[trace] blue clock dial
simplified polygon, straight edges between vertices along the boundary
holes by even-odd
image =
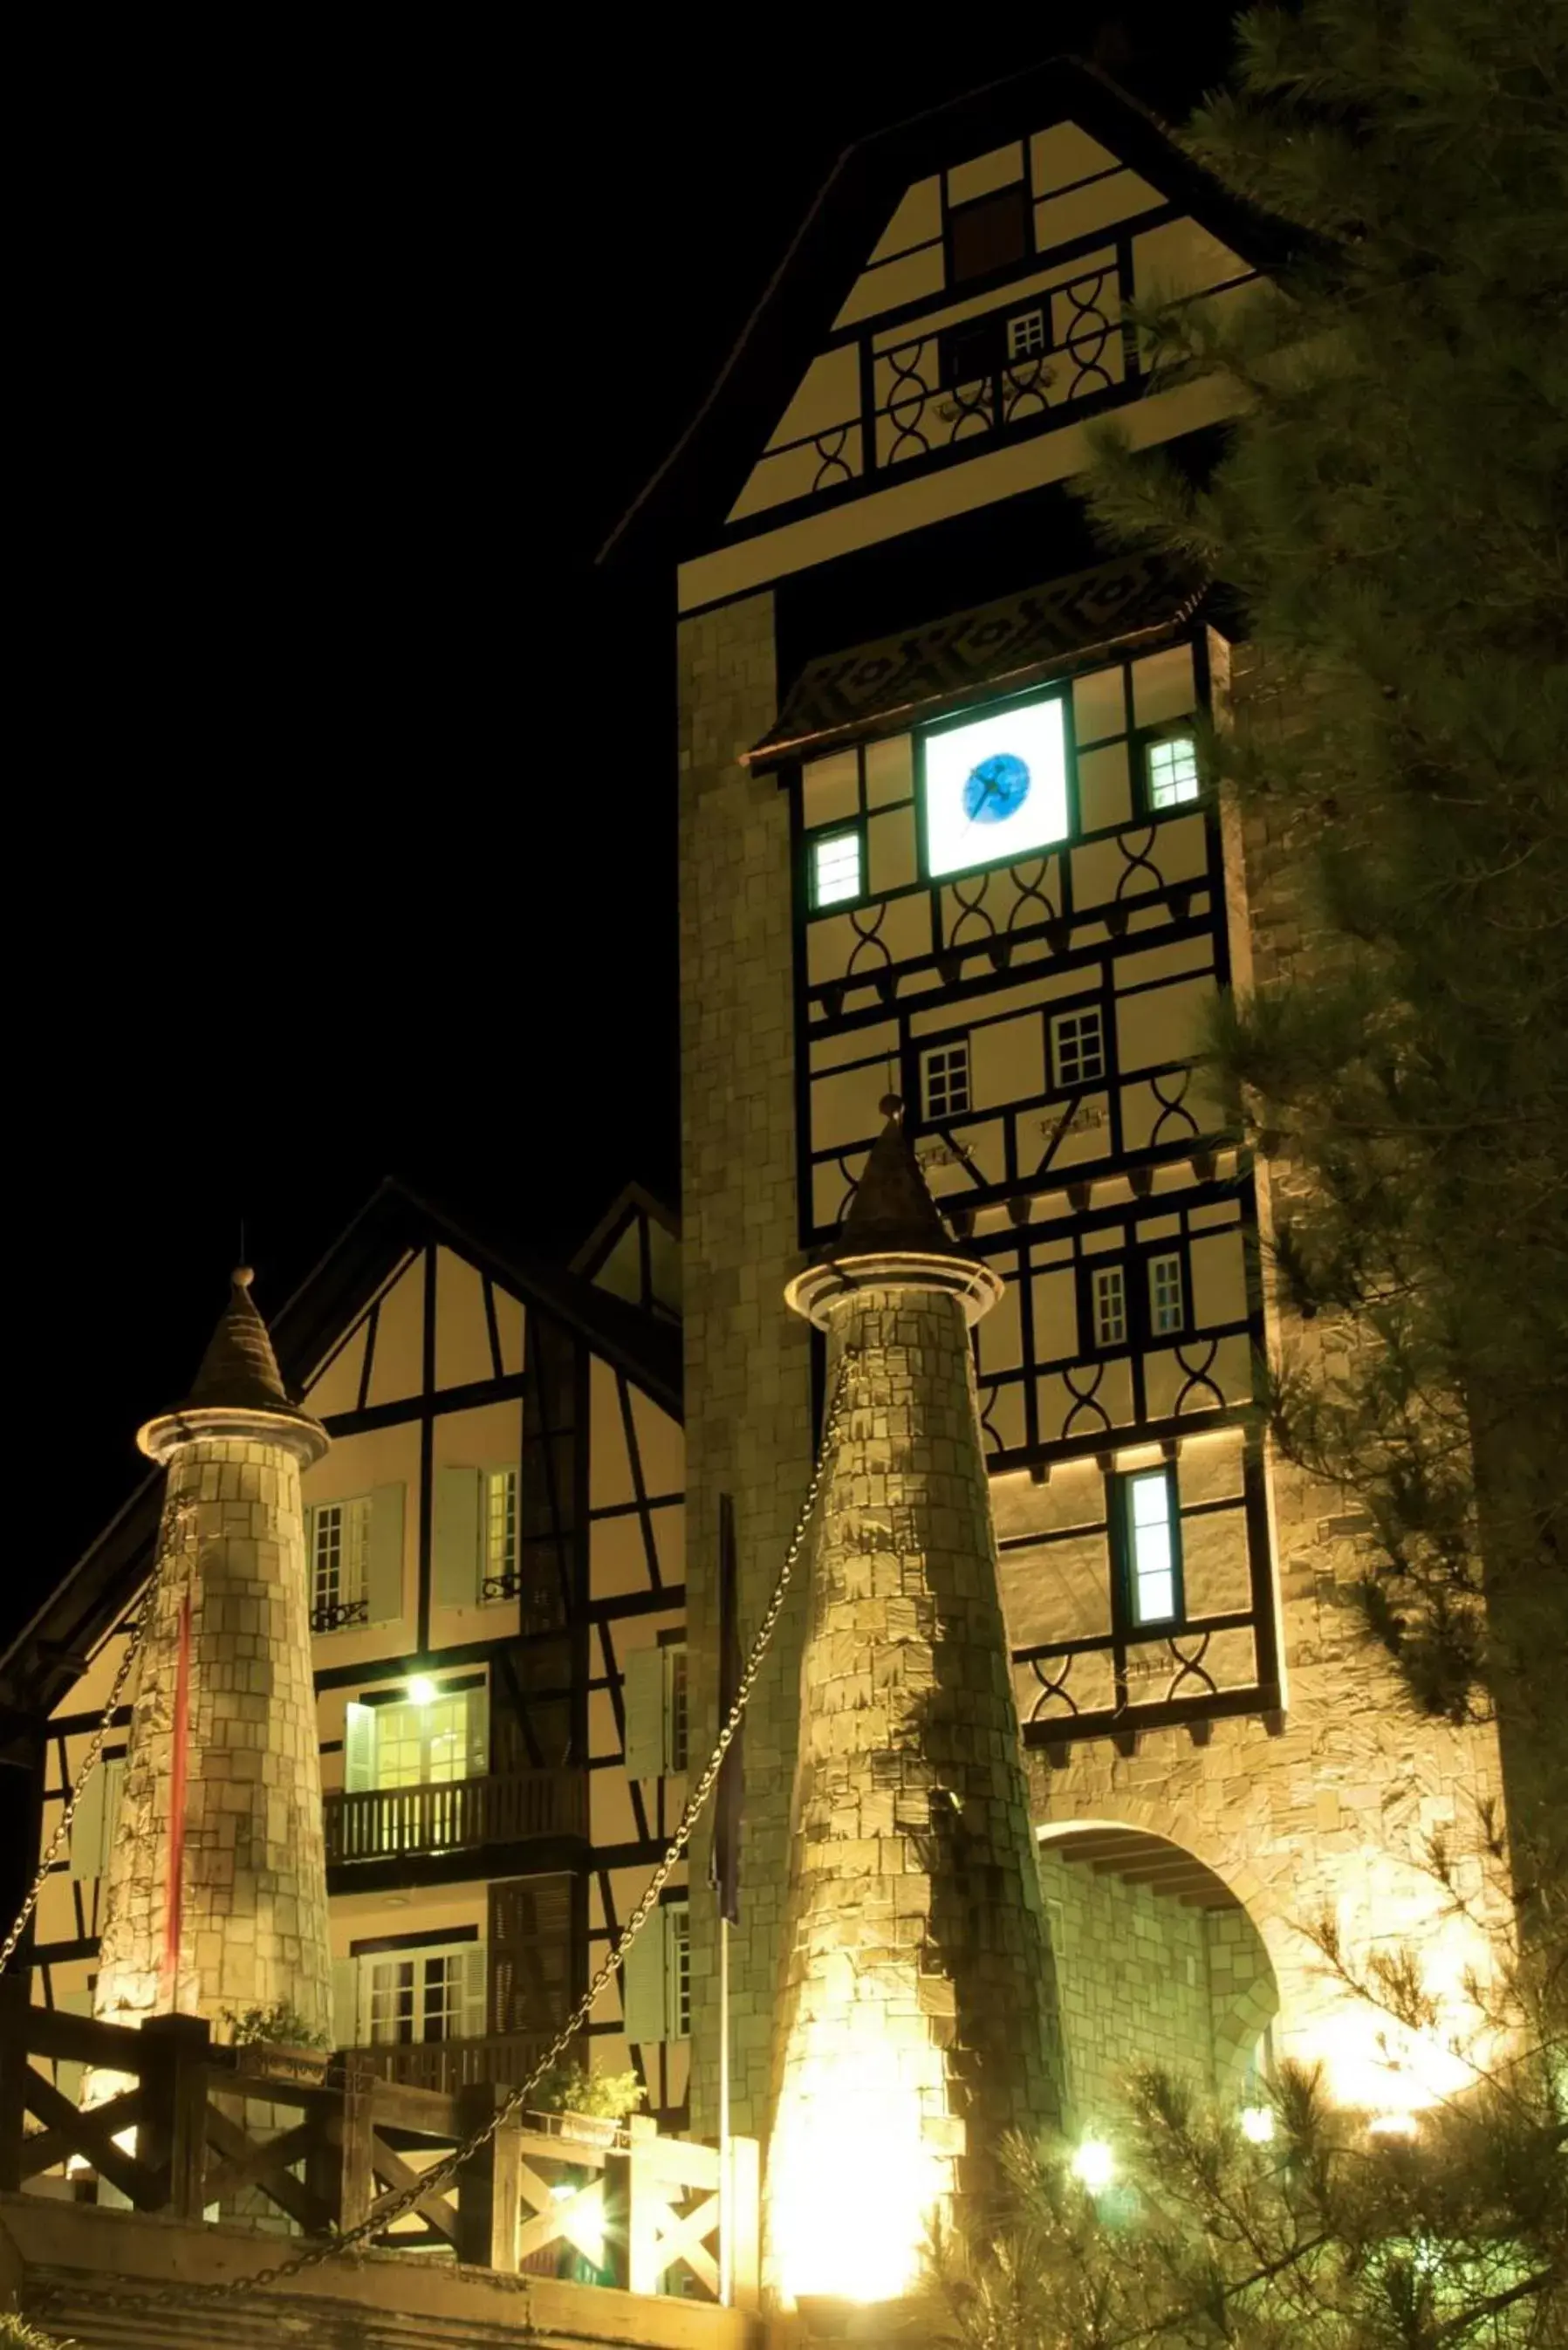
[[[1000,823],[1013,815],[1028,796],[1031,782],[1030,771],[1024,761],[1011,753],[999,753],[983,759],[971,769],[963,785],[962,803],[965,815],[973,823]]]

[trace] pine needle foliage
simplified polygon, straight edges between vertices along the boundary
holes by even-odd
[[[1206,746],[1251,841],[1284,867],[1299,913],[1300,951],[1219,1013],[1211,1043],[1274,1170],[1274,1269],[1284,1301],[1319,1326],[1320,1347],[1267,1367],[1266,1402],[1283,1452],[1355,1497],[1368,1528],[1362,1608],[1426,1711],[1456,1721],[1494,1714],[1535,1790],[1537,1825],[1563,1794],[1568,1489],[1568,16],[1558,0],[1305,0],[1242,17],[1235,85],[1199,111],[1184,140],[1210,172],[1296,233],[1296,254],[1257,294],[1209,307],[1155,303],[1137,321],[1159,379],[1199,368],[1229,378],[1242,406],[1216,463],[1201,480],[1172,452],[1137,453],[1106,430],[1087,493],[1107,536],[1179,550],[1235,592],[1253,689]]]
[[[1133,2074],[1114,2141],[1122,2178],[1098,2202],[1071,2176],[1069,2147],[1009,2143],[1002,2193],[967,2243],[938,2236],[931,2248],[918,2338],[948,2350],[1558,2350],[1568,2339],[1568,1987],[1561,1935],[1504,1933],[1493,1979],[1471,1986],[1473,2025],[1447,2050],[1460,2060],[1456,2095],[1422,2113],[1410,2137],[1375,2133],[1366,2116],[1334,2104],[1316,2071],[1282,2065],[1269,2104],[1272,2136],[1261,2143],[1183,2082],[1154,2070]],[[1313,1937],[1346,1999],[1370,2008],[1391,2040],[1434,2029],[1434,2012],[1413,1958],[1394,1950],[1359,1970],[1348,1961],[1326,1917]],[[1437,1842],[1427,1856],[1440,1904],[1470,1909],[1476,1872]],[[1495,1871],[1502,1847],[1494,1843],[1484,1860]]]

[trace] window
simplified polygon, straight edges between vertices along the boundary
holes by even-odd
[[[1185,1304],[1182,1263],[1179,1254],[1168,1253],[1152,1258],[1149,1264],[1149,1301],[1151,1327],[1156,1335],[1167,1334],[1181,1330],[1185,1324]]]
[[[1106,1347],[1124,1343],[1127,1336],[1127,1306],[1124,1272],[1118,1264],[1096,1268],[1092,1276],[1093,1325],[1096,1347]]]
[[[1006,324],[1006,349],[1009,361],[1030,357],[1043,352],[1046,347],[1044,310],[1037,308],[1009,318]]]
[[[1061,1089],[1077,1087],[1104,1079],[1106,1069],[1103,1020],[1099,1006],[1055,1015],[1051,1024],[1052,1054],[1054,1085]]]
[[[928,1049],[921,1055],[921,1082],[923,1114],[928,1120],[940,1121],[966,1114],[971,1107],[971,1076],[969,1040],[963,1039],[953,1045]]]
[[[371,1497],[368,1496],[316,1504],[308,1513],[312,1629],[327,1632],[369,1620],[368,1586],[372,1513]]]
[[[1021,182],[952,210],[949,216],[952,279],[958,284],[992,272],[1022,259],[1027,249],[1028,223],[1026,192]]]
[[[1155,741],[1147,745],[1147,767],[1150,808],[1159,810],[1198,798],[1200,790],[1195,740],[1185,733]]]
[[[345,1716],[344,1784],[347,1792],[444,1784],[485,1774],[488,1762],[488,1693],[481,1684],[457,1690],[435,1688],[431,1695],[418,1693],[402,1701],[374,1706],[350,1700]]]
[[[997,320],[992,317],[968,321],[942,335],[939,344],[940,381],[947,388],[972,384],[993,375],[1000,364],[1002,348]]]
[[[860,840],[858,831],[846,831],[817,839],[812,846],[812,894],[814,906],[818,909],[856,899],[861,894]]]
[[[518,1471],[514,1465],[485,1471],[484,1559],[481,1597],[486,1601],[514,1596],[518,1588]]]
[[[1177,1619],[1181,1613],[1177,1518],[1170,1472],[1162,1469],[1121,1479],[1128,1595],[1132,1621],[1137,1626]]]
[[[688,1903],[669,1904],[664,1912],[669,1959],[670,1990],[669,2011],[670,2036],[674,2039],[690,2039],[691,2027],[691,2001],[690,1911]]]
[[[666,1647],[662,1652],[665,1661],[666,1703],[666,1752],[668,1770],[672,1773],[683,1773],[687,1769],[689,1747],[688,1682],[688,1651],[684,1642]]]
[[[484,1945],[476,1939],[452,1944],[365,1953],[358,1959],[359,2025],[366,2042],[373,2045],[404,2045],[483,2034],[484,2026],[485,1973]]]

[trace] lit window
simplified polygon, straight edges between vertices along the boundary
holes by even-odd
[[[1052,1050],[1055,1087],[1063,1088],[1080,1087],[1104,1078],[1106,1063],[1103,1015],[1098,1006],[1056,1015],[1052,1022]]]
[[[367,1958],[362,1977],[369,2042],[375,2045],[393,2045],[448,2040],[463,2034],[464,1970],[473,1955],[472,1945]]]
[[[1024,358],[1043,351],[1045,347],[1045,328],[1044,309],[1037,308],[1010,318],[1006,323],[1007,354],[1010,360]]]
[[[860,838],[857,830],[832,835],[817,840],[813,847],[813,900],[817,909],[857,898],[861,893]]]
[[[377,1709],[374,1784],[381,1788],[449,1783],[469,1776],[469,1691],[462,1691],[424,1702],[412,1702]]]
[[[1127,1336],[1127,1306],[1124,1274],[1119,1265],[1097,1268],[1092,1277],[1093,1322],[1096,1347],[1104,1347],[1124,1343]]]
[[[921,736],[921,782],[927,869],[931,878],[964,872],[981,866],[1012,862],[1064,840],[1069,833],[1069,801],[1064,697],[1054,694],[1002,704],[980,717],[929,730]]]
[[[1151,1327],[1156,1334],[1167,1334],[1181,1330],[1185,1324],[1185,1299],[1181,1261],[1179,1254],[1171,1253],[1152,1258],[1149,1267],[1149,1297]]]
[[[1198,798],[1200,790],[1195,743],[1190,735],[1177,735],[1149,743],[1147,750],[1149,804],[1157,811]]]
[[[514,1596],[518,1586],[517,1534],[518,1530],[518,1472],[515,1465],[484,1471],[485,1502],[483,1575],[481,1596],[484,1601]]]
[[[369,1496],[315,1505],[308,1514],[313,1630],[328,1631],[368,1620],[368,1575],[371,1510]]]
[[[929,1120],[941,1120],[966,1114],[971,1107],[970,1045],[966,1039],[951,1045],[931,1048],[921,1055],[923,1115]]]
[[[1171,1481],[1165,1470],[1129,1476],[1123,1481],[1129,1594],[1133,1621],[1137,1626],[1171,1620],[1180,1614],[1178,1592],[1178,1558]]]

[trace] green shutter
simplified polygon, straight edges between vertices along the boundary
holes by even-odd
[[[100,1761],[81,1792],[69,1834],[68,1874],[72,1878],[89,1879],[101,1875],[105,1852],[107,1766]]]
[[[73,2106],[79,2106],[85,2069],[83,2063],[78,2060],[57,2058],[55,2062],[55,2087]],[[81,2017],[91,2017],[93,1997],[84,1984],[57,1993],[54,2002],[55,2009],[63,2013]]]
[[[463,1947],[462,1957],[462,1982],[461,2032],[464,2038],[483,2037],[487,2032],[487,1954],[483,1942],[476,1942]]]
[[[353,1957],[332,1961],[333,2028],[336,2046],[340,2050],[358,2046],[358,1991],[360,1962]]]
[[[444,1467],[436,1471],[433,1519],[433,1596],[436,1606],[468,1607],[477,1602],[480,1583],[479,1564],[481,1475],[477,1469]]]
[[[349,1792],[369,1789],[375,1783],[375,1709],[351,1700],[347,1706],[344,1755],[344,1788]]]
[[[621,1974],[625,2034],[630,2042],[650,2047],[662,2043],[666,2035],[666,1934],[662,1911],[656,1910],[644,1925],[628,1954]]]
[[[625,1659],[622,1694],[625,1717],[625,1768],[629,1778],[638,1779],[656,1778],[663,1773],[666,1750],[666,1673],[663,1652],[656,1647],[633,1649]]]
[[[404,1549],[404,1485],[400,1482],[376,1487],[370,1496],[370,1521],[366,1584],[368,1621],[372,1624],[392,1622],[403,1615]]]

